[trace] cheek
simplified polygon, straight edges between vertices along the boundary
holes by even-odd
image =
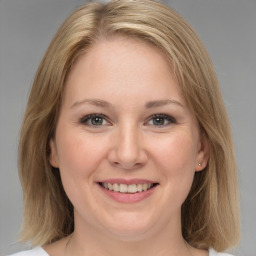
[[[162,143],[154,144],[159,146],[156,146],[154,151],[156,160],[157,159],[167,167],[169,166],[170,171],[175,170],[181,172],[192,169],[194,172],[197,152],[196,142],[191,139],[191,136],[186,136],[182,134],[180,135],[171,136],[163,140],[162,139]]]
[[[59,166],[62,183],[65,191],[70,200],[76,209],[83,202],[87,203],[88,198],[83,195],[89,195],[95,181],[94,177],[99,165],[104,157],[104,143],[100,144],[96,142],[100,142],[94,138],[87,136],[82,132],[78,132],[74,133],[68,131],[64,134],[62,130],[57,138],[58,152]]]
[[[188,137],[183,135],[168,138],[163,143],[162,147],[157,147],[155,151],[155,155],[154,159],[156,159],[158,167],[159,176],[163,178],[159,181],[164,185],[163,187],[165,191],[163,194],[165,194],[165,200],[168,201],[169,210],[168,212],[177,210],[178,211],[185,200],[191,188],[193,182],[195,170],[196,151],[195,142]]]
[[[103,158],[104,158],[105,148],[103,141],[101,139],[101,144],[97,143],[98,140],[89,136],[84,136],[83,132],[71,133],[66,132],[65,134],[59,133],[58,148],[59,167],[63,179],[67,179],[72,180],[75,182],[81,182],[85,179],[89,178],[97,168]]]
[[[185,133],[181,133],[169,137],[164,140],[163,139],[161,144],[155,144],[159,147],[156,147],[152,153],[155,162],[159,173],[162,178],[161,182],[166,185],[166,195],[171,196],[170,201],[176,201],[179,206],[183,203],[186,197],[189,192],[194,178],[196,157],[197,153],[196,141],[190,136]]]

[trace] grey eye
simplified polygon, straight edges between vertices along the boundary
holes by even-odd
[[[165,118],[161,117],[157,117],[152,119],[153,120],[153,124],[156,125],[162,125],[166,124],[166,120],[168,122]]]
[[[148,122],[146,123],[152,126],[157,126],[159,127],[166,126],[176,123],[176,119],[171,116],[164,114],[157,114],[152,116],[151,116]]]
[[[105,120],[101,117],[93,117],[90,119],[90,123],[93,125],[102,125],[104,121]]]
[[[99,126],[108,125],[109,123],[106,118],[106,117],[100,114],[92,114],[88,115],[82,118],[80,121],[81,124],[89,126]]]

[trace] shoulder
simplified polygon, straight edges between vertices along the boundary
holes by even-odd
[[[233,255],[226,253],[219,253],[212,249],[210,249],[209,252],[209,256],[233,256]]]
[[[36,248],[30,250],[19,252],[8,256],[50,256],[40,247],[36,247]]]

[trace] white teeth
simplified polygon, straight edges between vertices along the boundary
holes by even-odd
[[[118,192],[126,193],[128,190],[128,186],[125,184],[120,184],[120,191]]]
[[[143,191],[146,191],[148,187],[147,184],[143,184],[142,187]]]
[[[113,190],[116,192],[120,191],[119,190],[119,185],[115,183],[114,185],[113,183]]]
[[[128,193],[136,193],[137,191],[137,185],[136,184],[132,184],[128,186]]]
[[[151,188],[153,187],[153,185],[152,183],[134,184],[121,184],[113,183],[115,184],[109,183],[102,183],[102,186],[106,189],[117,192],[124,193],[135,193],[139,192],[146,191]]]
[[[143,185],[142,184],[138,184],[137,186],[137,190],[138,192],[142,192],[143,188],[142,190]]]

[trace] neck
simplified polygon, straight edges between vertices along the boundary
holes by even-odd
[[[179,255],[190,256],[192,255],[188,245],[184,242],[181,232],[181,226],[176,224],[176,226],[171,229],[166,228],[155,234],[153,232],[150,234],[144,234],[137,237],[122,237],[103,233],[105,232],[99,232],[94,228],[86,227],[86,229],[82,229],[80,225],[75,230],[66,248],[66,256],[74,255],[79,256],[95,255],[106,256],[131,256],[135,255],[146,256],[174,256]]]

